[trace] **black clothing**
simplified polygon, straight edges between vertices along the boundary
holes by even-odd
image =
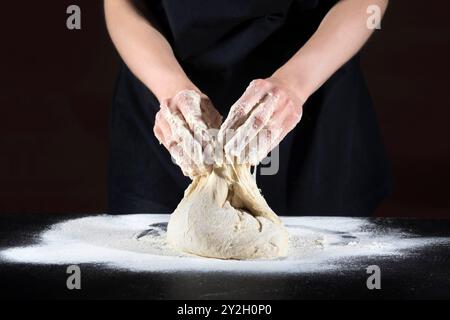
[[[280,144],[280,163],[277,175],[258,175],[258,184],[271,207],[278,215],[370,215],[382,199],[390,193],[391,187],[390,167],[385,155],[370,97],[359,64],[358,54],[336,72],[305,104],[301,122]],[[226,118],[230,106],[239,98],[251,80],[268,77],[291,57],[311,36],[335,1],[323,0],[229,0],[225,1],[197,0],[181,1],[173,0],[149,1],[148,6],[151,20],[169,40],[178,60],[190,78],[212,101],[221,114]],[[160,105],[154,95],[122,64],[115,91],[110,125],[109,213],[131,213],[140,212],[163,213],[173,211],[190,181],[171,160],[168,152],[158,142],[153,133],[154,119]]]

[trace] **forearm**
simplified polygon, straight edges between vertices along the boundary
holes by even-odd
[[[325,17],[317,30],[305,45],[283,66],[275,72],[274,77],[280,78],[284,81],[289,83],[294,92],[298,92],[301,99],[305,100],[315,91],[334,73],[345,63],[361,49],[374,30],[367,27],[367,20],[368,16],[367,11],[368,6],[373,5],[379,6],[383,15],[385,11],[389,0],[341,0],[331,9]]]
[[[171,46],[161,33],[140,13],[131,0],[105,0],[105,14],[108,31],[120,55],[132,72],[153,92],[160,102],[164,99],[172,97],[179,91],[185,89],[196,89],[184,72],[175,57]]]

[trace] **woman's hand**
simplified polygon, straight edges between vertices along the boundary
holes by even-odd
[[[219,129],[222,119],[218,111],[214,108],[211,102],[207,96],[194,90],[183,90],[178,93],[172,98],[166,99],[161,102],[161,109],[156,115],[154,131],[157,138],[168,150],[185,175],[192,178],[197,175],[202,175],[209,172],[213,163],[214,147],[211,134],[208,129]]]
[[[242,96],[231,108],[228,117],[222,125],[218,134],[218,140],[223,146],[226,159],[230,161],[237,160],[238,163],[248,163],[256,166],[296,125],[300,121],[302,114],[302,107],[306,99],[293,88],[287,80],[273,76],[271,78],[254,80],[250,84]]]

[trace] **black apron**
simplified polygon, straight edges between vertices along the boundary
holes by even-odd
[[[336,72],[305,104],[301,123],[280,143],[278,172],[274,175],[258,175],[257,181],[262,193],[275,212],[280,215],[331,215],[362,216],[372,214],[380,201],[390,193],[392,182],[389,165],[380,136],[377,121],[360,67],[358,54]],[[251,80],[268,77],[291,57],[311,36],[336,0],[225,0],[158,0],[147,1],[149,17],[170,42],[178,60],[190,78],[212,101],[221,114],[226,118],[230,106],[239,98]],[[109,214],[134,213],[170,213],[175,209],[190,181],[172,161],[169,154],[153,134],[154,119],[159,107],[157,99],[122,63],[114,94],[110,123],[109,197]]]

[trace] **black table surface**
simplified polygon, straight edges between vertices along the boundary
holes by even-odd
[[[381,290],[368,290],[366,283],[368,275],[365,268],[353,268],[323,273],[299,274],[242,274],[179,272],[175,273],[133,272],[111,269],[97,264],[79,264],[82,271],[82,290],[67,290],[66,281],[68,276],[66,265],[43,265],[9,262],[0,260],[0,298],[26,298],[93,299],[356,299],[450,299],[450,248],[448,244],[437,244],[432,246],[420,248],[413,254],[400,258],[388,256],[384,257],[358,257],[360,266],[377,264],[382,269]],[[83,215],[3,214],[0,218],[0,249],[28,245],[36,243],[38,235],[52,224]],[[386,226],[400,228],[423,237],[450,237],[450,220],[385,219],[377,218],[372,221],[381,227]]]

